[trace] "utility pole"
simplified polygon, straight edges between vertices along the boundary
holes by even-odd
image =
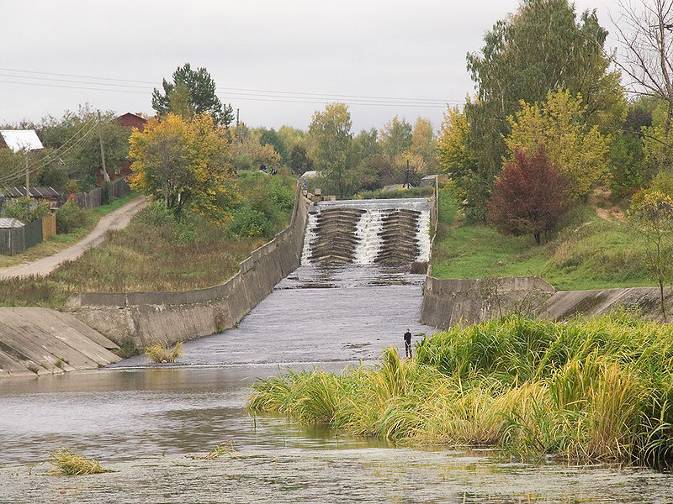
[[[25,153],[24,157],[25,163],[25,175],[26,193],[26,197],[30,199],[30,180],[29,159],[29,150],[26,150]]]
[[[239,125],[239,116],[240,110],[238,107],[236,110],[236,126],[238,129]]]
[[[406,161],[406,188],[409,189],[410,187],[410,164],[408,158]]]
[[[102,125],[101,118],[101,114],[99,109],[98,114],[98,131],[100,150],[101,160],[103,173],[103,177],[105,182],[110,182],[110,178],[106,168],[105,156],[101,125]]]

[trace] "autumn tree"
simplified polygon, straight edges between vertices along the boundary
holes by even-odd
[[[152,106],[158,114],[164,115],[170,112],[179,113],[186,111],[195,114],[209,114],[213,119],[216,125],[229,126],[234,120],[233,108],[229,105],[222,104],[216,93],[216,86],[215,82],[207,70],[202,67],[195,70],[191,68],[190,63],[186,64],[175,69],[170,82],[163,78],[162,85],[162,90],[155,88],[152,95]],[[178,109],[173,111],[171,105]]]
[[[620,128],[626,108],[625,100],[618,73],[610,68],[611,60],[604,48],[608,32],[599,23],[595,11],[587,11],[578,15],[573,4],[567,0],[523,0],[515,13],[497,22],[485,36],[483,49],[476,53],[470,53],[467,58],[468,69],[475,85],[475,98],[465,106],[470,132],[467,144],[477,161],[466,180],[473,182],[466,190],[468,201],[476,218],[480,207],[487,198],[495,178],[500,170],[507,151],[504,140],[509,134],[508,118],[517,112],[522,100],[530,104],[543,102],[551,90],[566,89],[574,96],[581,95],[585,101],[586,120],[590,126],[596,125],[602,133],[608,133]]]
[[[504,233],[517,235],[530,234],[534,237],[536,243],[540,244],[543,236],[554,228],[568,207],[567,190],[568,185],[565,178],[546,155],[544,148],[541,147],[530,155],[521,150],[515,151],[512,160],[506,163],[495,184],[492,195],[488,203],[489,221]]]
[[[608,171],[610,143],[608,137],[600,132],[597,126],[589,126],[585,121],[587,109],[580,96],[573,97],[569,91],[557,91],[548,93],[547,100],[540,105],[522,102],[520,111],[510,118],[511,133],[506,140],[511,160],[517,151],[521,150],[530,154],[537,150],[540,145],[545,146],[547,156],[566,178],[570,184],[571,195],[575,198],[586,196],[597,182],[603,180]]]
[[[131,183],[134,188],[161,201],[178,216],[186,209],[196,212],[211,220],[222,221],[226,219],[237,195],[233,169],[229,163],[229,146],[222,130],[218,129],[210,115],[198,115],[189,121],[177,115],[170,113],[161,119],[150,119],[142,132],[135,129],[131,135],[129,154],[133,162],[131,168],[133,172]]]
[[[237,170],[247,170],[265,168],[276,168],[280,163],[282,159],[271,143],[262,143],[262,138],[263,130],[259,129],[251,129],[242,123],[235,129],[234,135],[235,139],[231,146],[231,155],[234,165]]]
[[[429,120],[419,117],[414,124],[411,141],[410,152],[414,155],[422,158],[423,170],[424,173],[436,173],[438,165],[437,160],[436,141],[432,124]]]
[[[404,119],[400,119],[395,115],[389,122],[387,122],[381,130],[379,137],[380,144],[384,154],[393,159],[397,156],[410,149],[412,142],[412,125]]]
[[[645,246],[644,265],[650,277],[658,283],[660,295],[660,303],[663,319],[667,318],[665,302],[665,285],[670,282],[673,275],[673,262],[671,258],[673,254],[673,197],[656,190],[645,190],[634,196],[628,215],[630,221],[635,227],[643,239]]]
[[[327,105],[323,111],[314,112],[309,128],[308,136],[312,150],[312,154],[318,168],[327,181],[334,185],[339,197],[343,198],[347,191],[350,165],[349,159],[352,137],[351,129],[352,125],[350,113],[347,105],[340,103],[332,103]]]

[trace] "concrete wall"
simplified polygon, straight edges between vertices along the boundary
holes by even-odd
[[[515,278],[500,278],[469,280],[443,280],[428,276],[425,281],[421,314],[421,323],[443,329],[456,324],[471,324],[513,313],[535,313],[543,303],[555,293],[554,288],[542,279],[533,277]]]
[[[225,283],[208,288],[182,292],[100,293],[82,293],[74,304],[74,315],[87,324],[118,343],[131,339],[138,345],[146,346],[155,342],[172,343],[214,334],[233,327],[274,289],[275,284],[300,266],[305,229],[310,202],[298,191],[290,225],[272,240],[255,251],[241,263],[239,272]]]
[[[0,308],[0,379],[10,377],[32,377],[47,374],[59,374],[67,371],[98,368],[121,360],[110,350],[116,350],[118,346],[71,315],[43,308]]]

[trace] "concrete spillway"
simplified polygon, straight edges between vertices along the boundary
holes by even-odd
[[[393,266],[404,266],[419,262],[423,263],[429,261],[430,247],[430,239],[429,228],[430,222],[428,201],[424,199],[374,200],[325,202],[319,204],[313,209],[308,221],[302,261],[302,265],[334,265],[351,264],[363,266],[375,264]]]

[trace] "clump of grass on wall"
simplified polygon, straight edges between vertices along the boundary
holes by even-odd
[[[67,449],[54,450],[50,455],[49,461],[54,467],[54,473],[62,475],[73,476],[99,474],[111,471],[103,467],[98,461],[78,455]]]
[[[418,345],[416,360],[400,360],[396,350],[387,350],[378,368],[357,367],[338,374],[315,371],[291,374],[258,382],[247,406],[253,414],[281,413],[306,424],[322,423],[355,435],[376,437],[407,444],[439,444],[453,447],[492,446],[523,459],[534,459],[552,455],[575,461],[634,462],[656,466],[673,463],[673,327],[637,320],[624,313],[611,316],[560,323],[512,317],[435,334]]]

